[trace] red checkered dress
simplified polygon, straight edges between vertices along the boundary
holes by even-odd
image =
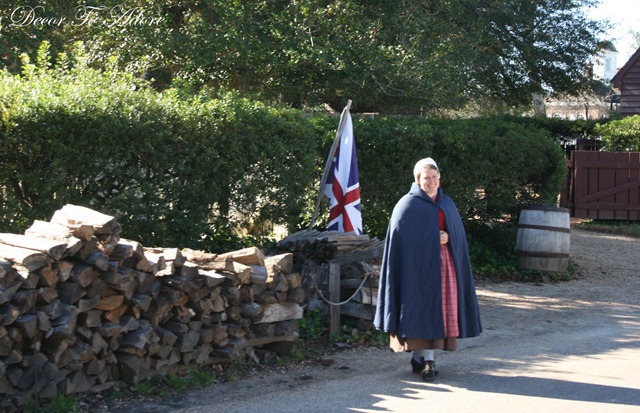
[[[442,305],[446,337],[456,337],[459,335],[458,319],[458,306],[457,283],[457,278],[454,264],[449,249],[448,244],[441,245],[442,281]]]
[[[449,243],[441,245],[441,261],[442,283],[442,306],[445,329],[445,337],[456,337],[459,335],[458,320],[458,306],[457,283],[457,277],[456,272],[449,248]],[[444,213],[440,208],[439,213],[439,230],[446,230]]]

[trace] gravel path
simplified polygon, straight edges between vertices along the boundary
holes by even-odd
[[[541,285],[514,283],[488,284],[478,288],[479,294],[484,290],[498,292],[526,294],[532,292],[552,297],[561,297],[576,300],[625,304],[640,304],[640,240],[634,238],[582,230],[573,228],[571,232],[571,247],[570,256],[577,275],[576,279],[569,282],[551,283]]]
[[[605,301],[613,301],[624,304],[639,304],[640,300],[640,240],[630,237],[618,236],[573,229],[571,237],[572,246],[571,256],[577,267],[580,276],[579,280],[573,283],[575,288],[587,291],[597,299]]]

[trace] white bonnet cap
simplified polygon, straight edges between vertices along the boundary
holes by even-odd
[[[414,167],[413,173],[416,180],[418,175],[422,169],[428,165],[435,167],[435,168],[439,173],[439,169],[436,163],[431,157],[427,157],[427,158],[422,159],[417,162]]]

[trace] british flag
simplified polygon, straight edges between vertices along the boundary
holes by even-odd
[[[342,131],[339,144],[336,148],[333,159],[324,187],[324,192],[330,200],[330,211],[327,229],[362,234],[362,219],[358,168],[352,122],[348,107],[342,112],[341,123]]]

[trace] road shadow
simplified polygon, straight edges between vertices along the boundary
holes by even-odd
[[[461,396],[485,401],[488,395],[500,395],[530,397],[532,402],[551,403],[562,401],[603,404],[594,411],[607,411],[607,406],[640,407],[640,390],[638,370],[626,369],[625,362],[640,367],[637,362],[640,355],[640,306],[612,302],[590,301],[587,294],[581,294],[575,299],[560,286],[556,289],[547,287],[538,289],[534,286],[517,286],[513,288],[501,287],[482,291],[479,295],[484,331],[480,337],[460,341],[460,351],[436,355],[441,373],[435,384],[425,383],[408,371],[409,354],[394,358],[399,365],[391,379],[399,382],[398,391],[388,392],[371,389],[369,403],[349,406],[348,410],[362,412],[395,411],[382,407],[390,404],[389,400],[398,399],[398,403],[415,400],[415,405],[429,406],[437,398],[440,408],[446,400],[452,403],[459,402]],[[613,366],[611,371],[601,367]],[[509,398],[498,398],[503,401]]]

